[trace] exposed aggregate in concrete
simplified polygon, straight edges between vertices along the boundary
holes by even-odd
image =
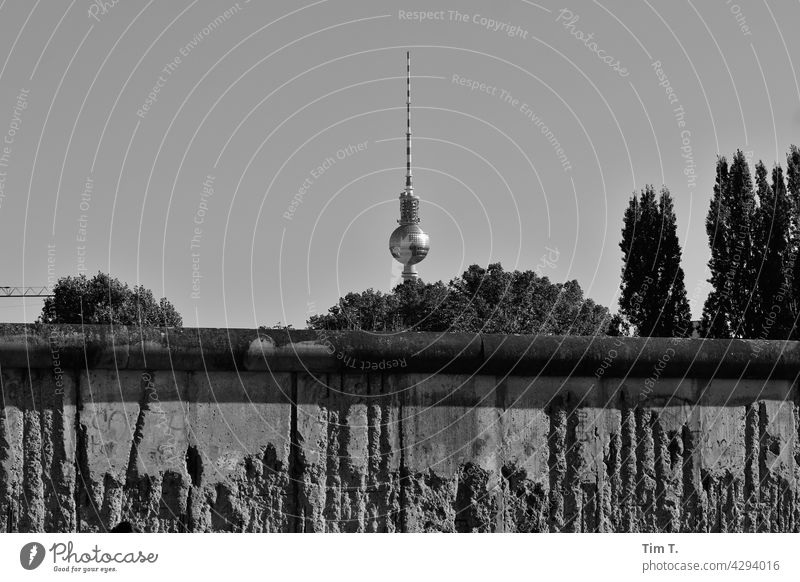
[[[325,378],[317,395],[296,396],[314,383],[302,374],[286,375],[277,385],[293,387],[274,423],[287,433],[277,434],[237,455],[221,450],[211,454],[190,430],[176,442],[176,463],[143,465],[142,461],[159,415],[142,391],[137,402],[126,403],[132,431],[119,456],[127,461],[103,467],[104,451],[91,444],[97,422],[90,422],[83,377],[67,378],[63,392],[57,394],[47,370],[2,369],[3,397],[0,418],[0,532],[103,531],[121,528],[152,532],[392,532],[396,531],[487,532],[800,532],[800,417],[796,403],[761,400],[724,407],[698,422],[698,406],[677,411],[624,399],[595,413],[608,422],[601,426],[587,426],[586,408],[574,405],[575,399],[553,399],[544,410],[548,422],[541,443],[519,442],[494,454],[483,454],[492,438],[482,433],[479,444],[441,459],[436,430],[412,443],[405,395],[397,393],[380,375]],[[537,473],[527,452],[546,449],[546,471]],[[257,414],[245,412],[236,433],[265,420]],[[491,401],[487,406],[501,419],[506,405]],[[416,462],[408,461],[414,446]]]

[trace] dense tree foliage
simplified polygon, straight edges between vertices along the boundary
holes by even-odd
[[[633,195],[623,217],[622,239],[619,244],[624,256],[619,304],[621,317],[632,326],[638,335],[667,337],[686,336],[691,332],[691,315],[685,289],[684,274],[681,265],[681,249],[677,234],[676,219],[670,192],[664,187],[657,198],[654,188],[648,185],[641,192],[640,196]]]
[[[800,151],[793,145],[787,156],[787,170],[785,178],[781,165],[776,165],[770,174],[762,161],[755,165],[755,189],[744,153],[737,151],[729,168],[724,157],[719,158],[717,164],[717,181],[706,224],[712,255],[709,263],[712,289],[704,306],[702,329],[707,337],[735,338],[797,339],[798,298],[800,294],[800,263],[797,259],[800,242]]]
[[[701,323],[701,333],[706,336],[715,337],[730,337],[730,331],[726,317],[717,317],[721,312],[725,312],[724,305],[724,273],[727,256],[724,231],[728,224],[727,211],[728,205],[725,200],[728,177],[728,165],[725,157],[719,157],[716,166],[716,178],[709,210],[706,219],[706,231],[709,238],[710,254],[708,265],[711,275],[708,282],[712,285],[712,289],[705,301]]]
[[[756,202],[752,179],[747,161],[742,150],[737,150],[729,167],[724,156],[717,160],[717,178],[712,201],[706,220],[706,230],[712,255],[709,264],[712,289],[704,305],[702,324],[702,332],[711,337],[748,337],[753,334],[757,319],[757,309],[755,293],[759,267],[757,263],[758,255],[753,244],[757,229],[756,220]]]
[[[182,327],[182,318],[171,303],[164,297],[157,301],[151,291],[141,286],[130,287],[126,284],[99,271],[91,280],[84,275],[73,277],[69,276],[60,278],[53,289],[53,295],[45,300],[40,320],[44,323],[67,323],[108,324]]]
[[[767,171],[763,163],[759,162],[756,166],[756,189],[758,201],[754,224],[756,230],[754,238],[755,246],[754,258],[757,271],[757,291],[754,306],[750,311],[752,324],[747,331],[749,338],[759,337],[767,339],[787,339],[790,335],[792,326],[791,299],[791,287],[793,263],[790,253],[791,204],[787,192],[781,167],[777,166],[772,170],[771,185],[767,180]]]
[[[791,338],[797,340],[800,336],[798,332],[798,319],[800,315],[800,149],[796,146],[792,145],[787,156],[786,187],[789,200],[790,211],[787,257],[787,267],[789,271],[785,276],[792,291],[790,295],[790,317],[793,327]]]
[[[611,319],[608,309],[585,297],[577,281],[554,283],[532,271],[505,271],[498,262],[485,269],[473,264],[464,273],[447,284],[416,281],[404,282],[387,294],[369,289],[360,293],[349,293],[324,314],[312,316],[307,323],[311,329],[390,331],[406,330],[423,331],[464,331],[488,333],[597,335],[606,333]]]

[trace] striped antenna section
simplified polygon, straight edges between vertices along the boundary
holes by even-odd
[[[407,164],[406,187],[406,193],[409,195],[413,193],[411,163],[411,88],[410,77],[410,51],[407,51],[407,131],[406,135],[407,139]]]

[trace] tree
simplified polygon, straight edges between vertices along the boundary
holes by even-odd
[[[704,305],[702,329],[706,336],[726,338],[751,336],[757,327],[758,315],[754,298],[758,268],[755,262],[753,239],[755,230],[754,223],[756,208],[752,180],[746,158],[741,150],[737,150],[729,168],[724,157],[717,158],[717,179],[711,204],[706,221],[706,229],[712,254],[709,264],[711,275],[709,282],[713,288]]]
[[[405,282],[394,289],[394,297],[397,303],[393,318],[393,326],[395,330],[407,328],[443,330],[447,328],[449,322],[452,318],[453,309],[457,309],[456,305],[447,300],[448,288],[441,282],[426,284],[419,280]]]
[[[791,320],[795,326],[790,339],[800,339],[796,323],[800,314],[800,150],[797,146],[792,145],[787,155],[786,184],[790,207],[789,245],[787,259],[788,263],[787,267],[790,271],[792,290],[789,305]]]
[[[53,296],[46,299],[39,320],[43,323],[76,323],[182,327],[182,318],[172,304],[164,297],[157,301],[151,291],[142,286],[135,286],[131,288],[126,284],[99,271],[91,280],[84,275],[75,277],[67,276],[59,279],[53,289]]]
[[[755,192],[757,203],[754,221],[753,252],[752,256],[757,276],[757,287],[753,309],[758,320],[763,321],[763,303],[769,290],[769,275],[765,270],[765,261],[773,224],[776,198],[768,180],[768,172],[763,162],[759,161],[755,167]]]
[[[531,271],[504,271],[499,262],[484,268],[474,265],[447,284],[440,282],[430,284],[419,281],[408,281],[399,285],[388,295],[369,289],[361,293],[349,293],[324,314],[312,316],[307,323],[311,329],[362,329],[372,331],[462,331],[487,333],[596,335],[606,333],[611,319],[607,309],[584,297],[577,280],[555,284]]]
[[[727,315],[729,311],[727,297],[723,291],[724,287],[724,274],[727,262],[727,239],[726,226],[729,221],[729,210],[726,198],[728,194],[728,165],[725,157],[721,156],[717,158],[716,171],[716,179],[709,211],[706,218],[706,230],[709,242],[711,256],[708,263],[710,274],[709,282],[712,288],[704,304],[701,322],[701,333],[708,337],[730,337],[730,329]]]
[[[621,316],[634,327],[638,335],[667,337],[684,336],[690,331],[691,316],[685,288],[684,275],[681,265],[681,250],[677,234],[676,218],[670,193],[664,186],[657,200],[653,186],[647,184],[639,196],[634,193],[624,214],[620,247],[624,254],[619,304]]]
[[[671,196],[665,186],[660,193],[659,206],[660,234],[659,232],[660,250],[658,254],[658,297],[663,307],[661,317],[658,321],[654,335],[665,337],[684,337],[691,332],[691,312],[686,293],[684,272],[681,266],[682,252],[677,233],[677,221]]]
[[[756,218],[755,250],[754,255],[758,277],[757,307],[754,311],[758,319],[756,328],[752,330],[749,337],[769,339],[787,339],[791,331],[792,323],[790,303],[793,265],[790,256],[791,218],[791,205],[784,181],[782,168],[778,165],[773,169],[771,186],[767,181],[767,171],[763,163],[759,162],[756,167],[756,190],[758,197],[758,207]]]
[[[648,314],[654,311],[650,305],[644,305],[649,298],[646,292],[649,286],[648,273],[652,272],[652,265],[648,259],[652,260],[655,250],[650,238],[655,228],[655,213],[654,192],[652,187],[647,187],[642,191],[641,198],[634,193],[623,216],[622,238],[620,247],[625,256],[623,266],[619,304],[621,315],[639,330],[652,329],[654,321],[648,321]]]
[[[361,293],[349,293],[335,305],[329,309],[326,315],[314,315],[309,318],[309,323],[313,328],[324,329],[350,330],[367,329],[378,331],[390,331],[393,327],[393,317],[396,310],[396,300],[393,296],[384,294],[371,288]]]
[[[755,193],[748,163],[742,151],[738,150],[733,158],[729,172],[730,200],[731,207],[729,228],[730,232],[729,268],[726,285],[731,298],[731,329],[734,337],[753,337],[758,322],[757,302],[753,299],[756,288],[759,266],[754,255],[754,239],[756,228],[755,220],[756,208]]]

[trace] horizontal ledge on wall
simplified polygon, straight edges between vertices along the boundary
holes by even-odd
[[[435,372],[525,376],[538,375],[617,377],[770,378],[795,379],[800,371],[800,342],[757,340],[723,340],[524,335],[419,332],[377,333],[358,331],[325,331],[270,329],[153,328],[95,325],[0,324],[0,365],[9,368],[119,369],[226,370],[290,372],[294,371],[355,373],[372,372],[394,373]]]

